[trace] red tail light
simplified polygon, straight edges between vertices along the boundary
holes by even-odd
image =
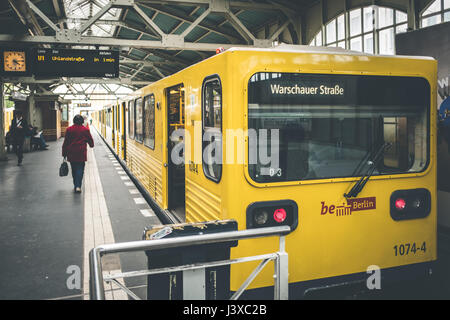
[[[397,210],[403,210],[406,206],[406,201],[402,198],[397,198],[399,199],[395,200],[395,206]]]
[[[286,211],[282,208],[281,208],[274,210],[274,214],[273,216],[275,221],[279,223],[281,223],[285,220],[287,215]]]

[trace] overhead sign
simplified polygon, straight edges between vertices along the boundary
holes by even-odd
[[[119,52],[110,50],[92,50],[70,49],[42,49],[40,48],[35,51],[33,74],[38,77],[88,77],[111,78],[115,78],[119,77]]]
[[[10,99],[13,100],[25,101],[27,100],[27,96],[24,94],[16,91],[12,91],[10,95]]]

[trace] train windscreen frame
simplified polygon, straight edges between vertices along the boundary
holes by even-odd
[[[359,176],[372,165],[370,157],[385,144],[390,145],[384,151],[380,161],[376,163],[373,175],[380,175],[423,172],[428,167],[430,143],[429,135],[430,85],[426,79],[418,77],[359,75],[316,74],[261,72],[253,74],[248,83],[248,172],[251,179],[258,183],[263,183],[353,177]]]

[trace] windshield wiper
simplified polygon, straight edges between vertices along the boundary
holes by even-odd
[[[370,166],[366,172],[360,179],[352,188],[349,193],[344,193],[344,197],[348,198],[355,197],[360,193],[369,179],[372,175],[380,160],[385,151],[389,149],[393,144],[386,142],[381,145],[379,149],[377,149],[374,157],[373,154],[366,158],[370,158],[366,163]]]

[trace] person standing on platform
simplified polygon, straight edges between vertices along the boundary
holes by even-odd
[[[83,124],[85,119],[80,115],[76,115],[73,119],[73,125],[67,128],[64,141],[62,148],[62,156],[70,162],[74,186],[74,191],[77,193],[81,193],[81,186],[84,173],[85,163],[87,160],[87,143],[92,148],[95,146],[89,129],[87,129]]]
[[[10,129],[13,145],[13,147],[18,158],[18,166],[22,166],[23,154],[23,146],[25,139],[25,137],[28,132],[28,126],[27,122],[23,117],[23,113],[20,111],[16,111],[14,116],[12,120]]]
[[[90,129],[89,124],[87,120],[87,117],[85,116],[83,116],[84,122],[86,124],[84,124],[86,128]]]

